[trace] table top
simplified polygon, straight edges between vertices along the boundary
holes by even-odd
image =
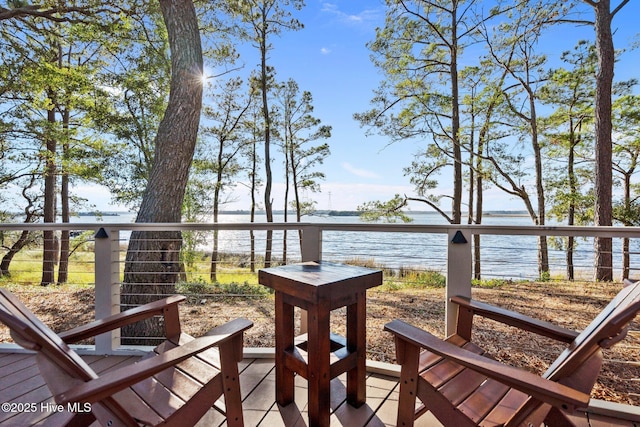
[[[382,284],[382,271],[356,266],[320,261],[322,262],[307,262],[268,268],[259,270],[259,283],[278,291],[310,301],[325,297],[338,298],[342,295],[359,292]]]

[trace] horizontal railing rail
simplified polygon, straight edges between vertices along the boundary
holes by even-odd
[[[80,222],[76,223],[0,223],[0,231],[19,231],[26,230],[41,231],[50,230],[54,231],[65,230],[93,230],[97,232],[101,228],[114,230],[147,231],[199,231],[232,230],[301,230],[313,228],[318,230],[374,232],[443,233],[447,233],[451,230],[470,230],[471,234],[514,235],[527,235],[609,237],[621,238],[626,237],[636,238],[640,237],[640,227],[631,227],[611,226],[607,227],[587,226],[568,226],[556,225],[552,226],[500,225],[434,224],[401,224],[361,223],[319,223],[305,222],[273,223],[258,222],[250,223],[114,223],[105,222],[88,223]]]

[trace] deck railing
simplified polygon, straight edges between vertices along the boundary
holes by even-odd
[[[454,295],[471,296],[473,254],[472,235],[491,236],[493,243],[489,246],[490,238],[484,239],[480,252],[495,253],[494,257],[482,255],[482,263],[494,266],[482,276],[509,277],[520,277],[526,268],[535,275],[536,252],[536,237],[543,236],[556,238],[571,236],[588,238],[611,237],[618,241],[623,238],[631,239],[631,248],[636,248],[640,242],[640,227],[602,227],[443,225],[397,224],[295,223],[139,224],[124,223],[75,223],[71,224],[0,224],[0,232],[29,230],[36,232],[47,230],[91,231],[94,236],[95,268],[95,317],[99,319],[120,311],[122,276],[128,237],[132,231],[176,231],[211,234],[215,231],[219,236],[223,233],[245,233],[228,240],[226,250],[246,252],[247,245],[238,242],[248,240],[248,232],[263,233],[270,230],[276,233],[288,233],[287,262],[322,260],[348,262],[356,258],[372,259],[375,265],[391,265],[392,269],[427,268],[442,272],[446,279],[445,300]],[[118,331],[98,337],[95,343],[95,350],[100,353],[112,353],[120,347],[120,337]],[[630,262],[629,269],[631,277],[636,277],[640,268],[640,250],[633,249],[629,251]],[[455,320],[454,308],[447,303],[445,313],[445,333],[452,332]],[[584,277],[593,277],[593,266],[583,262],[577,272]],[[621,253],[615,253],[617,279],[621,273]],[[594,245],[589,242],[581,244],[582,251],[592,254]],[[520,252],[529,252],[529,260],[518,260]],[[560,275],[564,267],[559,264],[550,265]],[[276,246],[273,253],[275,258],[283,248]],[[402,254],[417,252],[422,256],[410,257]],[[396,253],[396,258],[389,258],[391,252]],[[277,234],[273,241],[283,238]]]

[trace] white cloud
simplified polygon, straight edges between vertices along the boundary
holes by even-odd
[[[329,48],[323,47],[320,50],[321,54],[326,55],[330,54],[331,52],[331,50]]]
[[[364,169],[357,168],[347,162],[343,162],[342,165],[343,169],[344,169],[354,175],[363,178],[380,178],[380,176],[374,172]]]
[[[333,3],[323,3],[322,8],[322,12],[329,13],[333,15],[341,21],[350,24],[361,25],[379,21],[382,14],[380,9],[366,9],[355,14],[347,13],[339,9],[337,5]]]

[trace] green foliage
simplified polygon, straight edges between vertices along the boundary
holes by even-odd
[[[245,281],[241,283],[237,282],[234,282],[226,284],[221,284],[217,285],[220,292],[230,295],[251,295],[256,296],[269,295],[273,293],[273,290],[261,285],[251,284]]]
[[[640,225],[640,216],[639,212],[640,204],[640,185],[636,182],[638,162],[640,158],[640,95],[626,93],[613,102],[613,123],[616,137],[613,144],[613,171],[619,178],[622,189],[622,196],[613,202],[613,218],[620,223],[628,226],[633,225]],[[633,84],[637,83],[634,79]]]
[[[77,5],[58,5],[51,9],[45,4],[21,9],[19,19],[3,20],[1,43],[2,61],[0,74],[5,82],[0,89],[0,103],[4,112],[0,133],[6,123],[11,134],[11,145],[2,148],[7,160],[11,159],[13,171],[30,171],[34,176],[55,175],[70,179],[71,186],[83,181],[102,183],[105,178],[102,173],[107,172],[116,161],[118,150],[114,151],[105,136],[114,130],[104,128],[105,116],[113,104],[109,97],[121,89],[110,78],[124,69],[133,68],[123,64],[123,53],[138,54],[131,41],[142,38],[129,36],[134,18],[127,2],[113,4],[89,0]],[[134,61],[139,64],[146,64],[152,59],[147,54],[142,62],[139,54]],[[78,204],[71,209],[79,209],[83,201],[71,194],[71,199]],[[141,18],[149,12],[143,6],[137,5]],[[20,200],[12,200],[17,206]],[[57,170],[50,170],[53,164]]]
[[[351,258],[343,261],[345,264],[369,268],[382,270],[384,281],[382,289],[389,290],[436,288],[444,287],[446,284],[446,277],[438,271],[432,270],[420,270],[413,267],[407,267],[391,268],[378,264],[373,259]]]
[[[621,201],[614,203],[613,208],[613,217],[618,221],[626,226],[640,226],[640,200],[636,199],[631,201],[625,202]],[[636,189],[636,194],[638,194],[638,189]]]
[[[489,279],[482,279],[480,280],[476,279],[472,279],[472,286],[474,287],[490,289],[505,287],[514,283],[512,280],[499,279],[495,278]]]
[[[585,224],[592,222],[594,198],[592,187],[593,177],[592,151],[593,129],[593,99],[595,87],[595,76],[596,58],[594,46],[586,41],[579,41],[573,51],[563,52],[562,59],[569,68],[561,68],[551,71],[549,79],[540,91],[540,99],[544,102],[555,106],[555,112],[539,121],[544,138],[544,149],[550,162],[545,174],[545,184],[549,215],[570,225]]]
[[[183,242],[180,253],[180,260],[185,263],[186,267],[193,269],[198,260],[202,259],[202,254],[199,249],[206,241],[206,233],[203,233],[195,231],[183,231],[182,234]],[[186,218],[184,222],[188,222]]]
[[[446,277],[437,271],[429,270],[422,271],[413,269],[401,268],[397,270],[384,270],[384,281],[382,289],[387,290],[417,289],[438,288],[443,288],[446,284]]]
[[[189,221],[202,220],[212,213],[216,222],[219,208],[225,203],[224,192],[237,184],[238,176],[243,170],[243,157],[253,144],[247,125],[249,112],[256,102],[256,98],[250,94],[248,89],[240,78],[232,78],[227,80],[217,81],[207,87],[207,92],[211,99],[216,99],[215,104],[203,106],[203,114],[207,124],[201,128],[200,135],[190,173],[190,179],[185,200],[189,205]]]
[[[105,150],[103,158],[103,184],[109,188],[117,202],[133,207],[140,203],[153,164],[156,134],[167,105],[170,85],[170,67],[169,48],[166,30],[157,4],[146,5],[145,18],[126,26],[114,35],[121,42],[112,51],[115,58],[100,76],[99,109],[93,118],[99,131],[114,137],[109,150]]]
[[[320,180],[325,179],[325,174],[317,169],[330,154],[329,144],[325,143],[313,145],[317,140],[331,137],[331,126],[322,125],[320,120],[312,115],[314,109],[312,93],[306,91],[300,92],[299,86],[292,78],[278,86],[275,93],[277,104],[279,132],[282,150],[285,157],[285,176],[287,187],[292,186],[294,196],[291,205],[296,210],[298,221],[304,215],[311,213],[314,209],[315,201],[308,201],[303,198],[304,194],[320,192]]]
[[[368,202],[357,207],[358,212],[360,212],[360,218],[365,221],[370,222],[383,221],[393,223],[400,221],[407,223],[413,220],[402,210],[407,204],[406,198],[398,194],[396,194],[393,199],[385,202],[378,201]]]
[[[210,285],[201,279],[197,279],[194,281],[181,281],[176,284],[176,292],[183,295],[193,296],[196,295],[202,295],[210,293]]]
[[[354,118],[370,131],[383,135],[393,143],[411,139],[425,141],[425,146],[409,167],[405,169],[405,174],[410,176],[417,195],[413,200],[426,203],[450,222],[459,222],[461,213],[463,178],[463,142],[461,110],[461,100],[463,96],[460,66],[465,47],[475,42],[485,24],[502,12],[496,7],[487,14],[473,1],[448,2],[439,0],[427,2],[388,1],[384,26],[377,29],[375,40],[368,44],[374,64],[385,74],[371,101],[372,107],[368,112],[354,114]],[[453,201],[450,214],[438,206],[443,194],[433,194],[438,187],[438,175],[445,170],[453,172],[453,192],[447,195]],[[377,201],[363,208],[367,211],[387,211],[386,206]]]
[[[200,279],[189,281],[179,281],[176,286],[176,291],[181,294],[188,296],[196,296],[196,297],[221,295],[228,296],[247,295],[258,296],[271,294],[270,289],[263,286],[246,282],[239,282],[233,281],[229,283],[210,283]]]
[[[548,236],[547,241],[549,248],[560,251],[568,251],[570,250],[575,251],[578,247],[581,242],[586,242],[588,238],[584,237],[574,237],[573,240],[572,246],[569,245],[570,240],[568,236]]]

